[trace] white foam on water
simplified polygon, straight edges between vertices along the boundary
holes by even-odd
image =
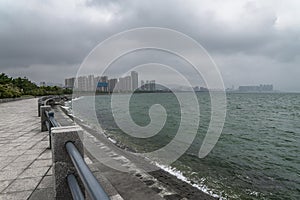
[[[117,142],[117,141],[109,137],[107,137],[109,141],[110,140],[112,143],[116,144]]]
[[[193,183],[186,177],[182,174],[182,172],[176,169],[169,166],[163,165],[156,162],[150,161],[152,160],[146,157],[144,157],[161,169],[170,174],[174,176],[180,180],[185,182],[194,187],[207,194],[208,194],[213,197],[217,198],[221,200],[226,200],[226,198],[216,194],[205,185],[203,184],[200,185],[200,184]],[[95,130],[95,129],[99,131],[104,134],[108,140],[114,144],[117,144],[117,141],[106,134],[105,133],[105,131],[101,130],[98,128],[87,123],[85,123],[85,126]],[[74,117],[76,116],[73,113],[72,115],[72,110],[70,107],[66,106],[61,106],[64,108],[68,110],[70,115]],[[81,99],[85,97],[82,96],[80,97],[79,97],[72,99],[72,101],[76,101]],[[75,117],[82,122],[85,122],[82,119]],[[73,102],[69,101],[68,103],[70,104]],[[204,177],[201,181],[205,181]],[[192,172],[195,173],[197,172]]]
[[[78,97],[72,98],[72,101],[76,101],[84,98],[84,96],[82,96]]]
[[[220,195],[218,195],[214,193],[205,185],[201,185],[193,183],[186,177],[182,174],[182,172],[176,169],[169,166],[163,165],[156,162],[154,162],[155,165],[161,169],[165,171],[174,176],[180,180],[181,180],[198,189],[207,194],[208,194],[213,197],[218,198],[221,200],[225,200],[227,198],[225,198]],[[203,182],[206,179],[202,179]]]
[[[71,108],[67,106],[60,106],[63,108],[67,110],[69,110]]]

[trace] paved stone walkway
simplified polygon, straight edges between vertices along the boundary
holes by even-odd
[[[52,163],[51,156],[51,151],[47,149],[49,145],[47,132],[40,132],[40,119],[37,115],[37,99],[27,99],[25,100],[17,101],[0,104],[0,184],[0,200],[11,199],[26,199],[30,198],[34,190],[38,190],[47,188],[51,186],[52,172],[51,167]]]
[[[51,149],[49,150],[48,132],[41,132],[40,118],[37,115],[37,99],[28,99],[24,100],[5,103],[0,103],[0,200],[5,200],[9,199],[18,200],[26,199],[31,200],[53,200],[52,157]],[[151,166],[148,162],[143,161],[129,152],[123,151],[112,143],[108,141],[106,137],[94,130],[82,125],[88,144],[86,147],[85,158],[86,162],[110,198],[112,200],[120,200],[127,199],[134,200],[147,199],[151,200],[168,199],[188,199],[180,194],[181,190],[176,190],[176,188],[190,188],[184,183],[175,182],[175,187],[170,187],[169,181],[166,184],[157,182],[159,181],[145,171]],[[108,159],[116,165],[124,166],[129,168],[130,173],[126,173],[115,170],[108,167],[99,162],[94,156],[100,153],[102,159]],[[74,125],[73,121],[62,112],[60,108],[54,106],[55,118],[61,126],[65,126]],[[203,194],[196,196],[197,191],[188,191],[195,196],[189,199],[213,199]],[[165,177],[164,173],[159,173],[158,177]],[[93,149],[98,150],[97,153],[92,155]],[[99,152],[99,148],[103,150]]]

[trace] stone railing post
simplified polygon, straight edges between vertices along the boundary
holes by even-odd
[[[41,111],[40,113],[41,109],[40,108],[43,104],[43,102],[41,98],[39,99],[38,100],[38,117],[42,116],[41,115]]]
[[[51,110],[51,106],[42,106],[40,107],[41,121],[41,131],[44,132],[42,131],[46,131],[48,130],[45,122],[47,121],[47,117],[45,113],[45,111],[49,111]]]
[[[72,199],[72,195],[67,182],[67,176],[70,174],[74,174],[78,182],[82,192],[84,195],[85,191],[83,185],[73,164],[67,151],[65,144],[68,142],[72,142],[80,153],[82,157],[84,153],[83,144],[79,136],[83,134],[82,129],[78,126],[66,126],[62,127],[55,127],[51,128],[52,152],[53,168],[54,190],[54,196],[56,200]]]

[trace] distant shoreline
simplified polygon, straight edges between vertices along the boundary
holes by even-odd
[[[90,96],[109,95],[116,94],[120,95],[133,94],[154,94],[159,93],[157,94],[168,93],[173,93],[173,91],[142,91],[131,93],[133,92],[118,92],[114,93],[104,92],[91,92],[85,91],[87,92],[82,92],[76,93],[76,97],[85,96]],[[245,92],[241,91],[225,91],[226,94],[300,94],[300,92],[293,92],[275,91],[269,91],[271,92],[263,91],[260,92],[258,91]],[[219,91],[215,90],[216,91],[195,91],[193,92],[201,94],[218,93],[223,93],[223,91]],[[174,92],[181,93],[191,93],[191,91],[176,91]],[[74,92],[73,95],[74,97]]]

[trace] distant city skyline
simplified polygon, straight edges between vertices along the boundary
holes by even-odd
[[[164,86],[160,86],[157,88],[155,80],[142,80],[138,83],[139,78],[138,77],[138,73],[135,71],[131,71],[130,75],[117,78],[110,78],[107,76],[96,76],[92,75],[80,76],[76,79],[75,77],[65,79],[65,83],[64,88],[73,88],[73,85],[76,90],[80,91],[89,92],[96,92],[94,91],[103,92],[107,92],[111,93],[116,92],[131,92],[136,90],[143,91],[156,91],[163,90],[168,91],[172,90],[179,91],[188,91],[187,86],[179,85],[168,88]],[[225,90],[228,92],[271,92],[275,91],[273,84],[261,84],[257,85],[241,85],[237,87],[237,89],[233,86]],[[208,88],[204,86],[194,86],[193,89],[195,91],[205,92],[219,90],[216,88]],[[108,85],[103,85],[105,83]]]
[[[130,75],[117,78],[110,78],[107,76],[98,76],[92,75],[80,76],[76,78],[74,77],[69,78],[65,78],[65,83],[64,87],[67,88],[72,88],[79,91],[88,92],[92,92],[96,91],[101,92],[130,92],[134,91],[138,89],[142,91],[155,91],[156,89],[155,84],[155,80],[150,80],[152,81],[146,80],[147,81],[141,80],[140,88],[138,83],[139,79],[138,76],[138,72],[134,71],[130,71]]]

